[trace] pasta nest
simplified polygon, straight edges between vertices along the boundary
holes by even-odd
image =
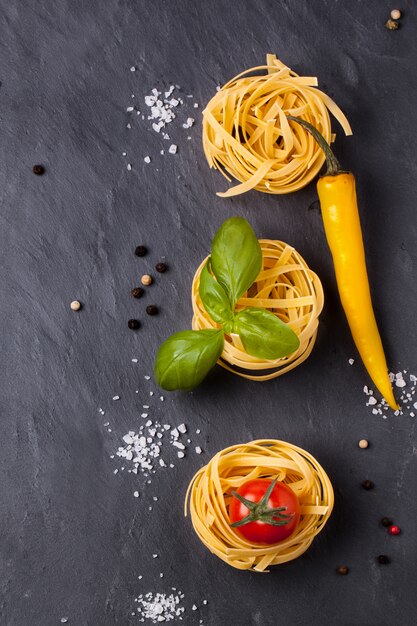
[[[339,121],[346,135],[352,134],[349,122],[341,110],[331,98],[317,88],[318,78],[299,76],[271,54],[267,54],[267,65],[249,69],[232,79],[215,94],[203,112],[203,145],[205,154],[210,167],[218,169],[230,183],[233,177],[241,183],[218,195],[225,197],[235,196],[252,189],[272,194],[283,194],[296,191],[304,187],[317,175],[325,160],[324,153],[315,140],[302,126],[287,119],[287,115],[303,118],[317,128],[329,143],[333,141],[329,112]]]
[[[195,531],[202,542],[211,552],[233,567],[243,570],[254,570],[262,573],[270,566],[284,563],[297,558],[307,550],[316,536],[324,527],[332,512],[334,500],[333,488],[325,471],[312,455],[298,447],[282,441],[265,439],[237,445],[231,446],[217,453],[206,466],[200,469],[193,478],[188,488],[185,503],[185,515],[190,511],[192,523]],[[245,482],[259,478],[268,478],[272,479],[277,478],[290,487],[298,497],[301,508],[300,523],[288,538],[275,545],[262,545],[251,543],[231,528],[228,512],[231,491],[238,489]]]
[[[288,356],[274,360],[262,359],[249,355],[244,349],[238,334],[225,334],[224,349],[217,364],[242,377],[256,381],[265,381],[282,375],[296,367],[308,358],[314,346],[317,334],[319,318],[324,302],[323,289],[319,277],[311,270],[298,252],[291,246],[281,241],[261,239],[260,243],[263,259],[262,269],[256,281],[249,290],[237,303],[236,311],[249,307],[265,308],[276,314],[283,322],[287,323],[298,336],[300,343],[299,348]],[[192,300],[193,312],[192,329],[197,330],[221,327],[212,320],[205,309],[199,294],[199,281],[201,272],[207,261],[207,257],[198,268],[193,280],[192,289]]]

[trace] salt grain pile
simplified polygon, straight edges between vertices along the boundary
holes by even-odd
[[[412,374],[408,374],[407,370],[403,370],[396,373],[389,372],[390,381],[393,385],[394,390],[400,409],[394,412],[394,416],[400,416],[407,415],[412,418],[417,415],[417,403],[414,398],[416,391],[417,377]],[[374,394],[374,390],[365,385],[363,391],[367,398],[366,406],[371,407],[372,415],[379,415],[386,419],[391,412],[390,408],[384,399],[378,401]]]
[[[168,131],[168,127],[188,130],[195,124],[195,118],[188,114],[191,103],[193,109],[198,109],[200,105],[196,102],[192,102],[193,95],[189,94],[185,97],[182,96],[179,85],[171,85],[165,90],[154,87],[151,92],[143,97],[143,106],[139,107],[131,103],[126,107],[126,112],[129,116],[129,120],[126,125],[126,128],[131,129],[135,127],[135,119],[147,122],[147,128],[160,135],[163,140],[171,142],[171,136]],[[159,146],[157,151],[163,156],[164,154],[175,155],[178,151],[178,147],[177,143],[170,143],[167,151]],[[146,164],[152,163],[152,155],[146,154],[141,157]],[[132,162],[128,162],[126,167],[129,172],[132,171]],[[128,156],[127,149],[121,153],[124,158]],[[130,98],[135,102],[136,96],[133,92]],[[136,72],[136,66],[130,68],[131,72]],[[181,123],[179,120],[180,117],[185,120]],[[172,124],[177,120],[178,124]],[[188,135],[187,140],[192,139]],[[181,133],[185,132],[181,129]]]

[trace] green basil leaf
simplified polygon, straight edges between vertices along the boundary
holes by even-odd
[[[245,291],[254,283],[262,268],[262,254],[259,242],[251,226],[243,217],[232,217],[223,223],[213,239],[212,248],[211,263],[214,274],[228,295],[232,308]]]
[[[194,388],[201,383],[210,370],[216,363],[223,349],[224,341],[224,334],[222,330],[206,329],[207,330],[195,331],[191,330],[175,333],[160,346],[156,360],[154,373],[158,384],[163,388],[170,391],[180,389],[186,390]]]
[[[235,322],[234,329],[239,335],[246,352],[251,355],[262,359],[273,360],[287,356],[297,350],[300,344],[298,337],[292,329],[271,312],[267,310],[258,308],[248,308],[241,311],[235,315]]]
[[[204,306],[206,310],[214,321],[220,323],[225,324],[228,328],[227,332],[230,332],[233,324],[233,312],[227,295],[223,287],[213,277],[210,272],[210,258],[203,269],[200,276],[199,293]]]

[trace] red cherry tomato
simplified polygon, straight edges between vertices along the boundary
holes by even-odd
[[[262,544],[275,544],[289,537],[294,531],[300,521],[300,505],[297,497],[290,487],[281,482],[276,482],[265,506],[267,510],[285,507],[282,511],[270,516],[273,521],[280,522],[285,522],[285,524],[277,526],[262,520],[250,521],[233,529],[250,542]],[[259,504],[273,481],[268,479],[256,479],[243,484],[235,493],[249,501]],[[229,506],[229,517],[232,525],[242,520],[250,514],[251,510],[235,496],[232,496]]]

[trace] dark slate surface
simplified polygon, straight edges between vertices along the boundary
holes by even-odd
[[[408,414],[383,420],[366,408],[362,386],[369,382],[358,360],[352,368],[347,362],[355,353],[339,304],[319,212],[308,208],[316,198],[315,185],[287,198],[254,193],[227,202],[214,194],[227,186],[219,174],[208,170],[200,143],[201,110],[218,85],[245,68],[263,63],[264,54],[271,50],[300,73],[319,76],[320,84],[344,108],[356,134],[336,142],[340,158],[357,173],[359,197],[376,308],[391,367],[416,373],[416,179],[417,11],[411,0],[402,4],[406,14],[399,32],[388,32],[383,25],[391,4],[382,2],[260,0],[191,2],[2,0],[0,45],[1,185],[1,517],[0,624],[7,626],[54,626],[66,615],[71,626],[104,626],[139,623],[131,614],[138,592],[169,590],[172,584],[185,592],[185,624],[276,625],[410,626],[416,623],[416,421]],[[191,453],[171,471],[157,473],[149,486],[139,477],[112,471],[121,464],[109,458],[128,429],[136,428],[142,403],[154,385],[142,377],[150,371],[158,343],[172,331],[189,327],[191,315],[189,292],[193,270],[208,249],[211,236],[226,217],[236,214],[248,217],[259,235],[287,240],[297,247],[323,279],[327,298],[316,347],[308,362],[287,376],[259,387],[217,370],[195,394],[170,394],[163,405],[152,397],[151,417],[200,429],[204,456]],[[336,508],[327,528],[304,557],[265,575],[236,572],[203,549],[182,515],[183,492],[194,471],[224,445],[260,437],[278,437],[309,449],[325,466],[336,488]],[[185,132],[179,123],[171,135],[180,148],[175,158],[158,155],[164,141],[139,119],[126,129],[131,92],[139,103],[152,87],[163,88],[176,82],[200,104],[197,126]],[[161,305],[160,317],[144,319],[144,303],[128,296],[138,277],[165,254],[171,272],[158,279],[147,299]],[[393,540],[377,525],[381,515],[393,515],[404,533]],[[125,324],[132,315],[143,319],[143,329],[134,335]],[[131,252],[138,243],[148,244],[149,258],[139,261]],[[376,566],[374,557],[382,552],[393,558],[390,566]],[[367,493],[358,486],[365,477],[376,481],[376,490]],[[85,305],[78,315],[70,311],[69,302],[78,297]],[[348,577],[337,576],[334,569],[343,562],[352,569]],[[41,179],[30,172],[36,161],[48,169]],[[364,453],[356,445],[364,435],[373,445]],[[127,173],[124,149],[134,169]],[[147,509],[155,494],[159,499],[151,512]],[[146,153],[153,157],[150,166],[142,162]]]

